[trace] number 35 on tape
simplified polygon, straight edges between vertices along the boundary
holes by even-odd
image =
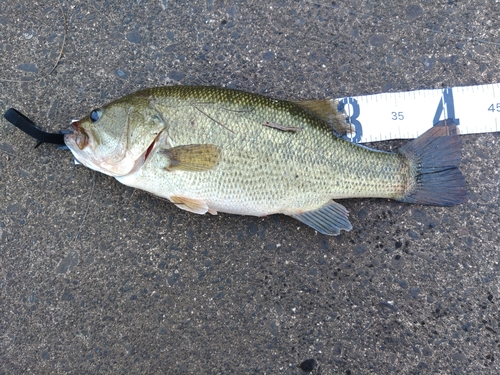
[[[412,91],[408,92],[386,93],[363,96],[338,98],[339,109],[343,109],[356,132],[346,137],[356,143],[379,141],[391,139],[415,138],[439,122],[447,120],[459,126],[460,134],[495,132],[500,131],[500,83],[486,85],[458,87],[442,89]]]

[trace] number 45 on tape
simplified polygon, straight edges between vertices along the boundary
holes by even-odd
[[[415,138],[431,127],[444,120],[450,121],[459,126],[460,134],[495,132],[500,131],[500,83],[486,85],[458,87],[451,88],[392,93],[386,93],[363,96],[338,98],[339,108],[344,110],[348,117],[348,121],[353,125],[355,132],[345,137],[356,143],[379,141],[391,139]]]

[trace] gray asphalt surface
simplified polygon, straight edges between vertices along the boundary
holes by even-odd
[[[114,179],[73,164],[70,153],[46,144],[34,149],[34,141],[1,118],[0,123],[0,374],[45,373],[103,374],[152,373],[181,374],[305,374],[297,365],[314,358],[313,374],[431,374],[500,374],[500,279],[499,134],[467,135],[463,137],[463,172],[468,182],[470,202],[451,208],[412,205],[379,199],[345,200],[354,229],[337,237],[326,237],[288,217],[199,216],[179,210],[168,202],[118,184]],[[227,86],[286,99],[311,99],[500,82],[500,3],[496,1],[317,1],[224,2],[218,1],[109,1],[77,0],[60,4],[56,1],[32,1],[0,2],[0,113],[15,106],[49,132],[69,127],[70,118],[79,118],[100,105],[141,88],[170,84],[201,84]],[[54,71],[64,36],[63,11],[68,24],[63,56]],[[405,142],[391,141],[373,145],[382,149],[394,149]]]

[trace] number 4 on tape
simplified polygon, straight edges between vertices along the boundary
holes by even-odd
[[[455,118],[455,110],[453,96],[453,88],[448,88],[443,90],[442,97],[438,105],[433,121],[433,126],[440,125],[444,121],[452,121],[456,125],[460,124],[460,120]],[[443,117],[443,121],[439,120]]]

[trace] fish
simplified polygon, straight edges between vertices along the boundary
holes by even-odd
[[[76,160],[87,167],[113,177],[121,183],[167,199],[181,209],[198,214],[216,214],[220,212],[261,217],[274,214],[285,214],[326,235],[336,235],[352,229],[347,209],[335,200],[349,198],[388,198],[402,202],[442,206],[453,206],[467,201],[466,181],[459,168],[461,157],[461,145],[456,124],[435,126],[394,152],[380,151],[350,142],[342,136],[352,131],[344,113],[330,100],[285,101],[234,89],[204,86],[166,86],[140,90],[91,111],[86,117],[73,122],[74,133],[64,135],[64,141]]]

